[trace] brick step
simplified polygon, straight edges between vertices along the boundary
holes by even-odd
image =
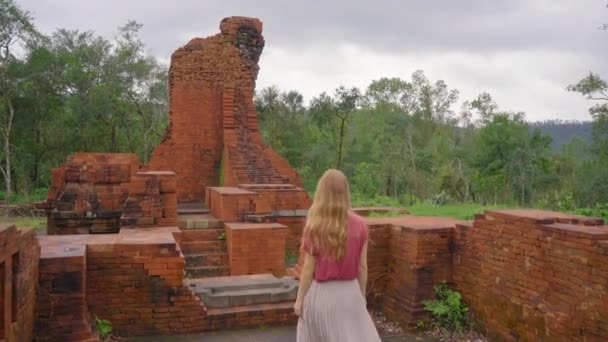
[[[179,245],[181,250],[184,255],[194,254],[215,253],[226,253],[226,246],[225,241],[200,241],[198,242],[181,242]]]
[[[263,223],[272,222],[273,216],[269,214],[263,215],[259,215],[255,214],[257,215],[246,215],[244,216],[244,220],[245,222],[258,223]]]
[[[210,213],[208,208],[179,208],[179,206],[177,211],[178,215],[201,215]]]
[[[225,237],[225,229],[199,229],[197,230],[182,230],[180,233],[180,238],[181,242],[193,242],[214,241],[222,241],[219,239],[223,236]]]
[[[285,302],[266,304],[262,304],[242,306],[223,308],[207,308],[207,315],[211,317],[214,316],[228,316],[238,314],[244,315],[249,314],[253,315],[266,311],[278,311],[289,315],[293,315],[294,320],[298,320],[293,311],[294,302],[290,301]]]
[[[186,275],[186,277],[191,278],[206,278],[211,277],[230,276],[230,268],[227,266],[204,266],[202,267],[186,267],[184,271]]]
[[[210,213],[208,207],[207,209],[204,203],[200,202],[194,202],[192,203],[179,203],[177,209],[178,216],[179,215],[202,215]]]
[[[178,219],[178,227],[182,230],[207,229],[216,229],[223,228],[224,224],[222,220],[211,217],[211,215],[188,215],[184,216],[180,216]]]
[[[212,266],[228,266],[229,262],[227,253],[210,253],[208,254],[191,254],[185,256],[186,268],[190,268]]]

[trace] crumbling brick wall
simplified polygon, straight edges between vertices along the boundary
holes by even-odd
[[[231,17],[221,21],[219,34],[206,38],[196,38],[173,53],[169,75],[170,94],[170,123],[162,143],[155,150],[149,166],[150,170],[172,170],[177,174],[178,202],[204,201],[206,187],[219,185],[234,186],[243,183],[284,183],[301,184],[299,177],[294,169],[290,167],[286,160],[270,149],[263,142],[259,131],[253,96],[258,70],[258,62],[265,43],[262,34],[262,23],[257,18]],[[220,184],[220,171],[224,173],[224,184]],[[220,170],[222,162],[224,167]]]
[[[454,281],[477,319],[493,339],[511,341],[608,341],[608,227],[602,225],[601,220],[557,213],[531,210],[507,210],[503,211],[489,211],[477,217],[472,225],[457,225],[454,236]]]
[[[0,291],[0,328],[0,340],[9,342],[16,341],[31,341],[34,331],[34,321],[36,298],[36,292],[38,281],[38,274],[40,247],[36,239],[34,230],[27,228],[17,228],[13,225],[0,225]]]
[[[45,202],[36,205],[47,211],[47,231],[49,235],[61,235],[99,233],[117,233],[121,226],[171,226],[177,224],[177,199],[175,173],[166,171],[152,171],[142,172],[139,160],[135,154],[124,153],[76,153],[70,157],[66,163],[53,170],[52,182]]]

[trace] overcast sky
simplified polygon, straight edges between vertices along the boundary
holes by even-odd
[[[144,25],[141,35],[150,52],[168,63],[170,54],[193,37],[205,37],[219,32],[219,23],[223,17],[236,15],[258,17],[263,21],[266,46],[260,62],[261,69],[257,88],[275,84],[284,90],[297,89],[308,99],[324,91],[331,91],[340,85],[366,87],[371,80],[383,77],[401,77],[409,80],[413,70],[422,69],[431,81],[442,79],[452,88],[460,90],[460,102],[472,99],[482,92],[489,92],[502,109],[526,112],[528,120],[534,121],[552,118],[586,120],[590,118],[587,109],[591,104],[580,95],[564,91],[567,85],[577,81],[591,70],[608,78],[608,32],[597,29],[603,23],[608,23],[608,11],[605,0],[304,0],[297,1],[265,0],[17,0],[18,4],[32,13],[39,29],[49,33],[58,28],[92,30],[109,38],[113,37],[117,28],[131,18]]]

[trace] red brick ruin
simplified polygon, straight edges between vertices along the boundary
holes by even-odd
[[[200,202],[204,200],[206,186],[236,186],[240,184],[291,184],[301,186],[299,176],[286,160],[264,144],[258,129],[257,116],[253,99],[255,84],[259,69],[258,64],[265,42],[262,36],[262,23],[258,20],[246,18],[228,18],[221,21],[219,34],[204,39],[195,38],[173,54],[169,73],[170,93],[170,124],[163,142],[154,152],[150,165],[151,169],[169,170],[177,173],[178,197],[179,202]],[[223,176],[223,185],[219,182]]]
[[[298,174],[278,155],[262,143],[252,99],[260,54],[264,45],[260,20],[233,16],[220,22],[220,34],[204,39],[194,39],[174,53],[170,71],[171,109],[169,131],[148,165],[142,165],[135,154],[78,153],[54,171],[46,203],[39,204],[48,213],[48,236],[36,236],[34,230],[10,225],[0,226],[0,341],[99,341],[94,318],[109,320],[118,336],[142,336],[198,333],[204,331],[296,323],[292,308],[301,263],[289,264],[286,255],[296,256],[310,198],[300,185]],[[370,229],[368,303],[408,329],[428,318],[421,301],[433,297],[433,287],[443,280],[461,292],[480,328],[494,341],[608,341],[608,228],[601,219],[535,210],[489,210],[469,222],[445,218],[416,217],[399,208],[355,208],[362,215],[392,211],[399,217],[366,217]]]

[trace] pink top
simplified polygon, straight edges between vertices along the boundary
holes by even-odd
[[[315,256],[314,280],[320,282],[332,280],[350,280],[358,278],[361,251],[368,238],[368,228],[363,218],[353,213],[349,213],[347,224],[347,238],[345,250],[345,254],[342,260],[338,261],[334,261],[312,250],[311,241],[303,239],[302,244],[302,248],[309,254]]]

